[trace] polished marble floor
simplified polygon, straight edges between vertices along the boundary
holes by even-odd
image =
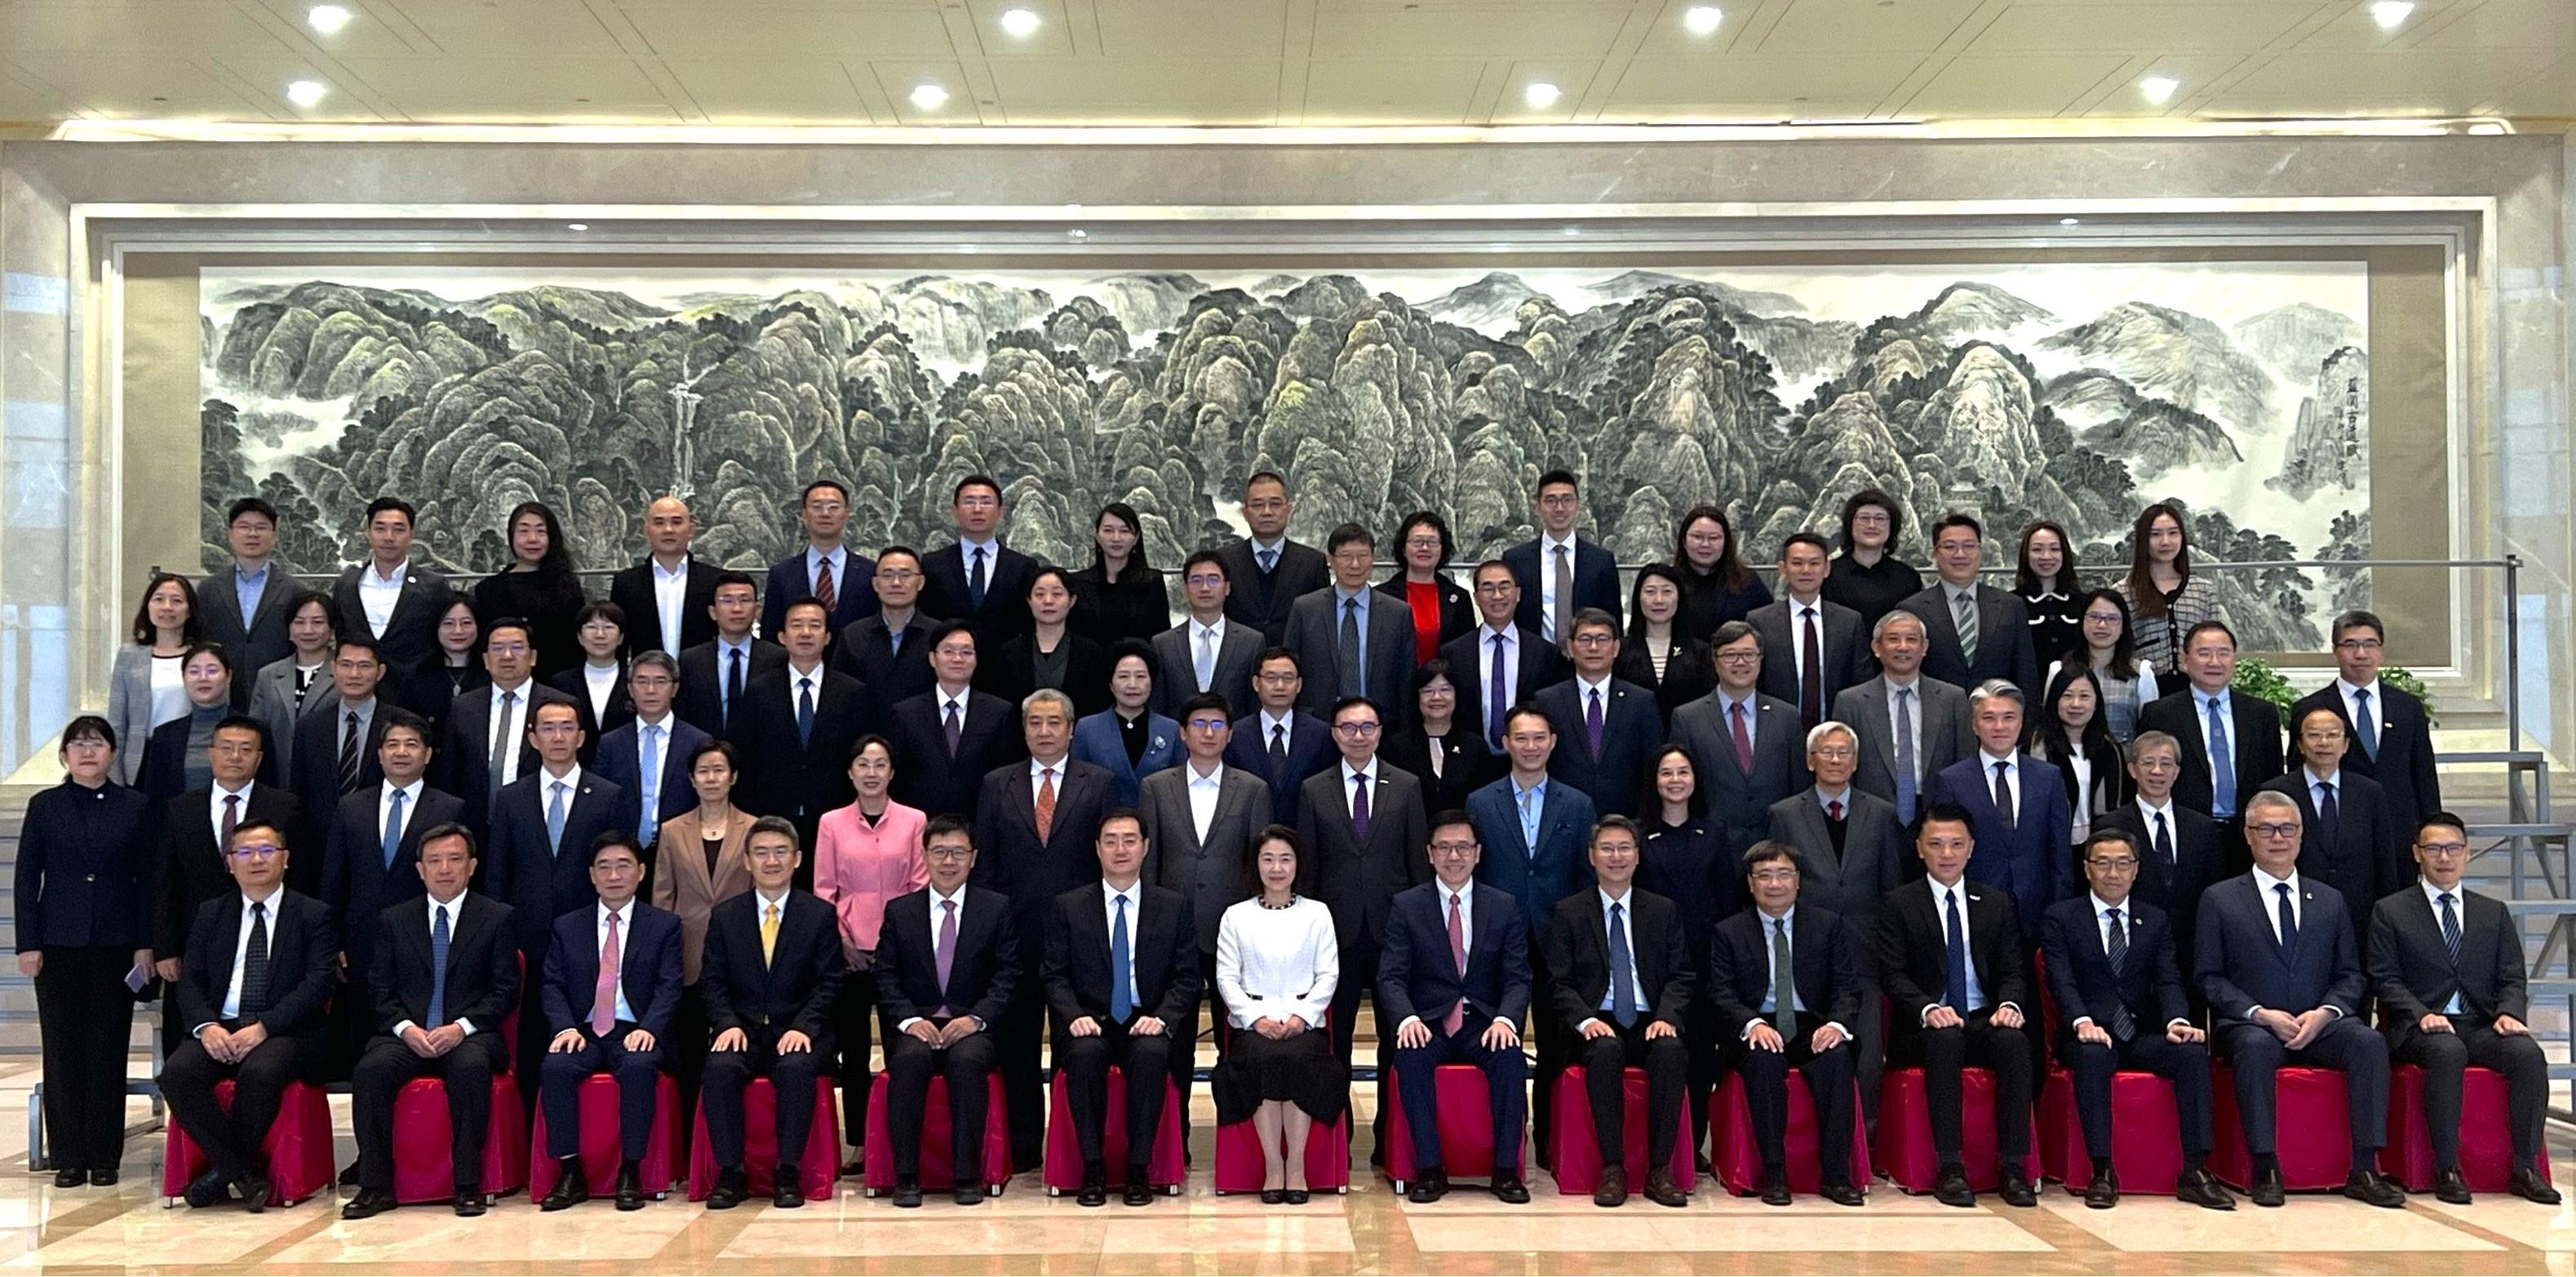
[[[1946,1208],[1878,1186],[1868,1207],[1851,1211],[1812,1201],[1777,1210],[1703,1191],[1682,1211],[1636,1202],[1614,1213],[1556,1193],[1542,1174],[1529,1207],[1507,1207],[1469,1187],[1428,1208],[1403,1203],[1381,1180],[1362,1180],[1347,1197],[1318,1196],[1305,1208],[1265,1208],[1253,1199],[1214,1196],[1200,1180],[1188,1195],[1143,1208],[1083,1209],[1021,1176],[1000,1199],[962,1210],[935,1195],[924,1209],[905,1212],[846,1188],[836,1200],[782,1213],[761,1204],[713,1213],[674,1197],[637,1213],[618,1214],[601,1202],[549,1217],[514,1197],[480,1220],[457,1220],[442,1207],[408,1208],[366,1223],[342,1223],[328,1199],[266,1212],[165,1210],[153,1196],[161,1143],[140,1100],[121,1186],[57,1191],[46,1174],[26,1174],[20,1122],[0,1121],[0,1277],[16,1272],[505,1273],[948,1273],[1688,1273],[2576,1273],[2576,1204],[2552,1210],[2501,1197],[2458,1209],[2419,1199],[2400,1212],[2330,1198],[2296,1198],[2286,1210],[2219,1213],[2139,1198],[2100,1213],[2052,1188],[2038,1210]],[[0,1063],[0,1115],[21,1114],[37,1067],[25,1060]],[[1199,1096],[1199,1162],[1208,1163],[1207,1101]]]

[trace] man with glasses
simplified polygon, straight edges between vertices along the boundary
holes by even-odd
[[[1573,1061],[1585,1067],[1585,1089],[1602,1166],[1593,1198],[1596,1207],[1621,1207],[1628,1195],[1625,1171],[1625,1069],[1638,1066],[1648,1076],[1646,1198],[1669,1209],[1687,1206],[1687,1197],[1669,1169],[1686,1104],[1688,1056],[1680,1033],[1697,987],[1697,961],[1688,949],[1676,906],[1668,899],[1634,886],[1640,844],[1633,821],[1615,815],[1602,818],[1591,833],[1589,855],[1595,885],[1560,900],[1548,929],[1549,1008],[1576,1042]]]
[[[1326,721],[1298,708],[1304,685],[1303,663],[1295,653],[1279,646],[1262,651],[1251,684],[1259,706],[1255,713],[1236,718],[1225,762],[1260,777],[1270,789],[1272,818],[1276,823],[1292,825],[1298,823],[1306,780],[1330,767],[1336,753]]]
[[[1735,846],[1748,847],[1767,834],[1771,805],[1808,785],[1796,707],[1759,693],[1757,686],[1764,655],[1760,635],[1746,622],[1732,620],[1718,627],[1711,640],[1718,687],[1709,694],[1675,710],[1669,737],[1691,755],[1706,813],[1724,826]]]
[[[346,795],[372,789],[382,778],[377,759],[382,737],[379,693],[386,669],[378,653],[376,640],[360,633],[335,644],[329,669],[335,696],[313,697],[310,706],[294,723],[289,754],[288,783],[309,812],[331,812]]]
[[[887,712],[887,731],[896,764],[891,790],[894,800],[931,815],[952,814],[971,820],[977,811],[985,776],[1025,756],[1025,739],[1018,708],[973,686],[979,662],[979,643],[973,629],[964,621],[945,621],[932,628],[926,640],[934,683],[929,690],[895,702]]]
[[[1180,731],[1186,757],[1180,766],[1152,774],[1141,782],[1138,804],[1147,845],[1144,879],[1188,898],[1198,944],[1200,987],[1215,1006],[1214,1020],[1225,1016],[1214,975],[1219,922],[1225,909],[1258,891],[1253,871],[1254,837],[1273,821],[1270,789],[1258,775],[1225,762],[1234,733],[1223,698],[1203,692],[1181,704]],[[1173,1075],[1180,1092],[1179,1119],[1186,1122],[1195,1066],[1194,1046],[1174,1052]],[[1198,1006],[1193,1003],[1175,1041],[1196,1044]]]
[[[2385,625],[2374,612],[2356,609],[2336,616],[2331,627],[2338,678],[2293,705],[2290,719],[2301,723],[2313,707],[2331,708],[2343,716],[2351,729],[2351,744],[2340,764],[2345,771],[2375,779],[2387,795],[2390,818],[2401,835],[2443,805],[2428,717],[2422,700],[2379,677],[2385,658]]]
[[[228,715],[215,724],[207,748],[210,783],[170,798],[162,812],[166,843],[154,896],[157,917],[152,943],[157,973],[166,984],[163,1029],[165,1046],[175,1047],[188,1036],[188,1024],[178,1012],[177,995],[185,958],[193,942],[192,923],[207,902],[230,897],[237,880],[224,851],[241,825],[257,822],[282,832],[281,844],[302,840],[306,815],[296,797],[281,786],[260,782],[264,733],[258,721],[244,715]],[[318,865],[311,874],[319,882]]]
[[[747,1169],[744,1092],[753,1078],[769,1078],[776,1098],[771,1203],[785,1210],[803,1206],[799,1160],[811,1131],[817,1076],[835,1056],[835,1007],[846,968],[834,906],[792,885],[803,857],[792,823],[771,815],[755,821],[745,843],[754,889],[722,900],[710,909],[699,984],[714,1037],[703,1066],[702,1111],[718,1172],[708,1208],[730,1210],[754,1191]]]
[[[1902,606],[1924,621],[1928,643],[1922,669],[1927,676],[1967,691],[1993,679],[2005,679],[2022,688],[2026,697],[2036,698],[2042,689],[2026,603],[2019,596],[1981,582],[1983,544],[1981,524],[1971,515],[1954,511],[1937,522],[1932,529],[1936,583],[1905,600]]]
[[[1894,804],[1899,824],[1910,824],[1922,806],[1921,797],[1939,771],[1976,751],[1965,693],[1953,685],[1921,677],[1927,632],[1921,617],[1900,608],[1884,612],[1872,627],[1872,651],[1881,673],[1841,692],[1833,701],[1832,718],[1851,726],[1859,738],[1859,763],[1854,782],[1860,789]]]
[[[1287,536],[1293,508],[1284,478],[1272,471],[1259,471],[1244,481],[1240,509],[1249,534],[1218,549],[1234,587],[1224,605],[1227,617],[1257,633],[1264,647],[1282,644],[1285,634],[1294,601],[1328,584],[1331,573],[1324,553]]]
[[[2412,890],[2401,887],[2375,904],[2367,950],[2371,975],[2394,1061],[2423,1069],[2423,1116],[2436,1158],[2435,1195],[2445,1203],[2468,1204],[2472,1196],[2459,1164],[2466,1067],[2491,1069],[2505,1078],[2512,1170],[2510,1192],[2536,1203],[2555,1207],[2561,1200],[2540,1162],[2549,1087],[2547,1058],[2527,1027],[2526,969],[2520,931],[2502,902],[2460,886],[2471,852],[2462,820],[2437,810],[2420,824],[2411,847],[2420,877]]]
[[[1650,758],[1663,740],[1662,718],[1653,691],[1613,677],[1611,670],[1622,646],[1615,618],[1599,609],[1583,609],[1574,620],[1569,648],[1573,666],[1572,677],[1538,691],[1534,702],[1554,723],[1561,745],[1551,754],[1550,775],[1589,796],[1598,812],[1643,816],[1649,797],[1641,792]]]
[[[587,908],[595,900],[593,863],[586,853],[596,840],[608,834],[631,835],[638,811],[627,792],[581,767],[578,756],[584,737],[576,708],[567,701],[539,704],[527,733],[541,764],[502,790],[492,824],[486,880],[491,895],[512,907],[528,971],[542,971],[557,917]],[[520,1033],[520,1078],[534,1078],[545,1046],[543,1031]],[[542,980],[526,982],[524,1025],[543,1025]]]
[[[878,609],[841,629],[832,649],[831,667],[864,683],[878,702],[887,705],[929,691],[936,681],[930,659],[931,637],[940,622],[917,607],[925,581],[919,554],[907,546],[887,546],[878,553],[873,580]]]
[[[826,640],[877,609],[877,595],[870,585],[876,564],[843,546],[843,538],[850,513],[848,489],[839,481],[820,477],[803,488],[797,512],[807,544],[800,552],[771,566],[763,596],[767,602],[762,614],[760,634],[774,640],[783,631],[788,604],[809,597],[823,602],[826,610]]]
[[[1539,633],[1545,643],[1563,648],[1572,635],[1576,613],[1589,607],[1608,613],[1618,628],[1623,614],[1616,560],[1608,550],[1577,533],[1583,513],[1575,476],[1561,468],[1542,475],[1532,501],[1541,531],[1537,539],[1507,548],[1501,556],[1520,585],[1521,599],[1515,620],[1523,629]]]
[[[1861,1206],[1865,1201],[1849,1159],[1854,1113],[1855,1026],[1864,1012],[1863,938],[1836,911],[1810,903],[1802,906],[1799,855],[1785,843],[1768,840],[1754,844],[1741,859],[1753,909],[1725,917],[1714,928],[1704,989],[1717,1011],[1720,1033],[1744,1082],[1747,1109],[1763,1165],[1759,1190],[1765,1204],[1786,1207],[1791,1201],[1785,1146],[1789,1117],[1788,1070],[1799,1069],[1815,1111],[1822,1196],[1841,1206]]]
[[[235,500],[228,506],[226,532],[233,563],[201,579],[196,586],[205,638],[224,647],[240,668],[257,671],[294,654],[289,631],[301,587],[289,573],[272,560],[278,543],[278,513],[272,504],[259,496],[247,496]],[[240,680],[233,689],[233,709],[250,709],[255,680]]]
[[[1179,721],[1183,703],[1200,694],[1215,694],[1225,701],[1231,718],[1251,714],[1256,704],[1251,679],[1265,640],[1255,627],[1231,622],[1226,612],[1232,588],[1225,554],[1202,549],[1190,554],[1180,570],[1188,614],[1180,624],[1153,636],[1150,645],[1155,658],[1155,711]]]
[[[538,1058],[519,1074],[537,1078],[545,1114],[547,1147],[538,1154],[558,1162],[557,1181],[538,1203],[542,1211],[560,1211],[591,1197],[580,1151],[579,1088],[596,1073],[612,1075],[619,1093],[620,1166],[613,1187],[618,1211],[639,1210],[662,1185],[644,1186],[640,1170],[656,1115],[656,1095],[682,988],[682,925],[678,916],[638,899],[645,871],[639,850],[622,832],[611,830],[587,845],[587,853],[567,846],[563,860],[586,864],[592,907],[569,909],[550,923],[551,940],[538,985],[543,1018],[523,1021],[522,1058],[530,1041],[539,1044]]]
[[[2135,801],[2093,821],[2093,829],[2127,832],[2142,862],[2133,890],[2139,899],[2164,911],[2175,935],[2178,959],[2188,970],[2196,955],[2195,939],[2201,895],[2224,876],[2221,828],[2209,816],[2174,802],[2173,788],[2181,773],[2181,746],[2171,735],[2160,731],[2141,732],[2129,747],[2128,771],[2136,785]],[[2196,983],[2185,981],[2196,1014],[2201,1009]]]
[[[1012,1005],[1023,966],[1012,900],[983,887],[968,887],[977,854],[968,823],[953,814],[934,814],[923,827],[928,884],[887,904],[876,964],[895,1207],[918,1208],[922,1203],[918,1172],[929,1079],[936,1073],[947,1080],[955,1204],[972,1207],[986,1200],[980,1169],[988,1099],[987,1079],[998,1062],[992,1028]]]
[[[463,819],[462,801],[428,786],[423,778],[432,758],[427,724],[410,712],[388,706],[376,735],[381,769],[379,782],[340,799],[331,809],[320,898],[338,919],[354,920],[341,928],[341,964],[351,985],[369,980],[378,930],[366,923],[392,906],[416,897],[423,889],[418,853],[426,832]],[[383,1030],[361,998],[342,998],[334,1001],[333,1014],[352,1065],[373,1035]]]
[[[1368,579],[1375,560],[1375,535],[1359,524],[1347,523],[1335,528],[1327,540],[1332,583],[1295,600],[1282,645],[1300,655],[1307,669],[1303,703],[1310,713],[1324,715],[1338,699],[1362,697],[1386,708],[1389,723],[1400,727],[1406,718],[1409,679],[1415,664],[1412,614],[1405,600],[1376,591]]]
[[[728,571],[716,574],[708,614],[714,626],[714,638],[679,652],[679,717],[711,736],[730,740],[732,716],[752,681],[786,664],[785,652],[776,642],[758,641],[752,628],[761,603],[754,582],[746,573]]]
[[[651,851],[662,823],[696,807],[697,801],[689,770],[690,759],[711,736],[680,719],[671,709],[678,690],[678,664],[668,654],[654,650],[641,651],[628,670],[627,682],[633,709],[633,720],[603,735],[594,754],[593,764],[600,778],[614,784],[635,800],[634,830],[640,844]]]
[[[2376,901],[2405,887],[2410,876],[2401,866],[2401,836],[2393,825],[2386,796],[2376,782],[2343,766],[2348,739],[2346,721],[2331,707],[2316,706],[2303,713],[2293,724],[2295,743],[2301,762],[2297,769],[2264,785],[2264,789],[2289,795],[2300,807],[2304,833],[2299,865],[2303,873],[2334,887],[2350,902]],[[2350,919],[2359,941],[2367,920],[2357,914]]]
[[[2170,1081],[2174,1091],[2183,1163],[2176,1194],[2181,1200],[2213,1210],[2233,1210],[2232,1199],[2204,1166],[2212,1141],[2212,1091],[2206,1033],[2192,1021],[2167,914],[2131,891],[2140,876],[2140,858],[2133,839],[2122,830],[2096,829],[2081,850],[2089,893],[2051,905],[2041,922],[2041,951],[2059,1025],[2057,1056],[2073,1073],[2077,1108],[2092,1171],[2083,1195],[2087,1207],[2107,1210],[2119,1201],[2119,1184],[2113,1164],[2113,1075],[2120,1070],[2151,1072]]]
[[[1450,680],[1457,690],[1456,726],[1478,729],[1490,749],[1501,752],[1505,718],[1513,707],[1528,703],[1538,691],[1564,680],[1572,670],[1562,650],[1515,620],[1523,590],[1510,565],[1497,558],[1478,564],[1472,573],[1473,599],[1481,621],[1473,630],[1442,645],[1438,654],[1448,665]]]
[[[1029,556],[1000,544],[997,532],[1006,512],[999,483],[988,475],[971,474],[958,481],[952,492],[952,520],[957,540],[953,544],[930,552],[922,564],[927,581],[921,605],[936,616],[971,624],[984,650],[998,651],[1009,639],[1030,634],[1035,624],[1026,597],[1039,564]]]
[[[1383,1018],[1395,1022],[1392,1062],[1413,1147],[1415,1174],[1407,1199],[1419,1205],[1438,1201],[1449,1190],[1436,1111],[1436,1067],[1464,1063],[1484,1072],[1489,1093],[1493,1139],[1491,1193],[1511,1205],[1530,1200],[1519,1171],[1528,1096],[1521,1030],[1534,990],[1526,921],[1519,902],[1505,891],[1475,882],[1482,847],[1467,814],[1450,810],[1431,820],[1428,857],[1436,881],[1405,889],[1392,899],[1375,993]]]
[[[468,826],[488,840],[502,791],[538,768],[533,728],[536,707],[556,703],[574,711],[578,723],[580,708],[571,696],[532,678],[538,655],[532,643],[529,623],[519,618],[499,618],[486,627],[483,661],[491,682],[482,694],[460,696],[450,709],[443,738],[436,752],[436,786],[465,802]]]

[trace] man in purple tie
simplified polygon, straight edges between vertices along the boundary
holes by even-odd
[[[988,1106],[987,1080],[999,1060],[992,1028],[1002,1019],[1016,992],[1021,965],[1012,901],[1000,892],[967,884],[978,854],[968,823],[957,816],[933,815],[923,829],[929,885],[888,903],[875,960],[885,1055],[888,1132],[896,1181],[894,1205],[909,1208],[922,1205],[919,1168],[923,1116],[932,1075],[945,1077],[950,1117],[952,1165],[959,1170],[952,1200],[964,1207],[984,1201],[981,1152]]]
[[[1665,738],[1653,691],[1611,676],[1622,643],[1615,620],[1606,612],[1586,608],[1575,616],[1571,646],[1574,677],[1540,690],[1533,702],[1551,720],[1560,739],[1549,763],[1550,776],[1589,796],[1599,814],[1643,815],[1641,787],[1652,754]]]

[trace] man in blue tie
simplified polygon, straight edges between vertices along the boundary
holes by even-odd
[[[1603,818],[1593,828],[1589,854],[1597,885],[1560,901],[1547,933],[1550,1007],[1579,1042],[1573,1061],[1585,1069],[1585,1087],[1602,1165],[1593,1202],[1614,1208],[1626,1202],[1624,1070],[1642,1066],[1648,1077],[1646,1197],[1657,1204],[1679,1209],[1688,1199],[1670,1172],[1686,1097],[1688,1058],[1681,1034],[1695,990],[1697,969],[1672,900],[1634,887],[1640,839],[1634,822],[1616,815]]]
[[[634,707],[634,720],[602,735],[593,763],[598,775],[625,790],[635,801],[634,827],[639,841],[650,851],[662,823],[696,806],[696,796],[688,780],[688,762],[710,736],[682,720],[671,708],[678,688],[678,663],[665,653],[651,650],[637,655],[628,671],[628,688]]]
[[[1327,539],[1332,582],[1297,599],[1291,609],[1282,645],[1298,654],[1305,669],[1304,709],[1325,716],[1336,701],[1364,696],[1386,709],[1388,731],[1402,730],[1413,708],[1404,693],[1415,664],[1412,613],[1404,599],[1375,590],[1368,579],[1375,560],[1375,535],[1356,523],[1337,526]]]
[[[2172,788],[2175,802],[2213,817],[2226,833],[2225,850],[2231,869],[2241,870],[2247,862],[2244,810],[2255,790],[2285,772],[2282,721],[2278,710],[2262,697],[2235,697],[2230,688],[2237,664],[2237,645],[2232,630],[2220,621],[2203,621],[2186,633],[2180,660],[2188,685],[2141,710],[2138,729],[2167,732],[2183,745],[2182,772]]]
[[[589,862],[590,845],[604,832],[630,833],[636,807],[621,788],[582,768],[578,756],[584,737],[575,707],[567,701],[538,704],[528,733],[542,765],[502,791],[492,827],[485,886],[493,897],[510,905],[529,973],[539,972],[552,939],[552,922],[562,914],[590,906],[596,899]],[[535,1078],[545,1039],[541,1031],[519,1034],[521,1078]],[[523,1023],[542,1024],[541,980],[523,981]],[[523,1101],[534,1104],[534,1087],[523,1089]]]

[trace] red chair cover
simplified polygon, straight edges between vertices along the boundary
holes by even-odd
[[[1939,1172],[1939,1157],[1933,1143],[1922,1071],[1918,1066],[1885,1069],[1874,1156],[1880,1171],[1908,1193],[1929,1193]],[[1996,1140],[1994,1079],[1988,1070],[1971,1067],[1962,1070],[1962,1162],[1972,1188],[1986,1192],[1999,1186],[2001,1166]],[[2025,1154],[2025,1174],[2041,1155],[2040,1142],[2034,1125]]]
[[[2465,1070],[2460,1156],[2461,1171],[2472,1192],[2499,1193],[2509,1191],[2513,1167],[2505,1077],[2492,1070],[2474,1067]],[[2433,1150],[2424,1122],[2422,1103],[2423,1075],[2420,1065],[2398,1064],[2392,1070],[2387,1146],[2380,1151],[2379,1168],[2412,1192],[2429,1192],[2436,1172]],[[2550,1172],[2545,1142],[2534,1163],[2545,1180]]]
[[[285,1087],[278,1116],[263,1141],[275,1202],[288,1207],[316,1194],[331,1190],[336,1182],[332,1120],[324,1090],[319,1086],[296,1080]],[[174,1119],[167,1122],[162,1197],[172,1199],[183,1197],[187,1183],[209,1168],[209,1159]],[[236,1083],[226,1080],[217,1083],[216,1098],[226,1112],[230,1112]]]
[[[1740,1197],[1760,1192],[1761,1162],[1741,1075],[1730,1070],[1716,1093],[1709,1111],[1716,1178],[1727,1191]],[[1795,1193],[1812,1195],[1821,1191],[1820,1126],[1809,1089],[1800,1070],[1791,1069],[1788,1084],[1788,1121],[1784,1149],[1787,1158],[1790,1189]],[[1849,1165],[1853,1183],[1865,1191],[1870,1181],[1870,1151],[1856,1081],[1853,1085],[1853,1118]]]
[[[592,1194],[602,1196],[613,1193],[621,1157],[620,1094],[614,1077],[604,1073],[585,1078],[578,1091],[580,1159]],[[655,1117],[639,1172],[645,1190],[658,1197],[666,1192],[677,1176],[673,1153],[679,1134],[677,1087],[667,1072],[656,1079]],[[542,1104],[538,1106],[531,1138],[530,1195],[540,1198],[550,1192],[560,1174],[556,1160],[547,1154],[547,1128]]]
[[[1553,1096],[1554,1110],[1550,1156],[1560,1194],[1589,1195],[1596,1189],[1603,1166],[1586,1090],[1586,1071],[1583,1065],[1569,1065],[1558,1075]],[[1648,1082],[1644,1069],[1631,1066],[1623,1071],[1623,1167],[1632,1192],[1645,1183],[1647,1150],[1646,1118]],[[1668,1167],[1676,1183],[1686,1194],[1696,1189],[1696,1164],[1688,1104],[1683,1104],[1678,1119],[1679,1130]]]
[[[2276,1145],[2284,1187],[2292,1192],[2341,1188],[2349,1175],[2352,1157],[2344,1074],[2334,1069],[2288,1066],[2275,1071]],[[2243,1192],[2252,1179],[2252,1159],[2245,1142],[2233,1088],[2232,1069],[2223,1064],[2213,1067],[2214,1135],[2209,1168],[2220,1181]]]
[[[800,1192],[811,1201],[827,1201],[835,1195],[840,1154],[836,1081],[828,1076],[817,1077],[814,1110],[805,1146],[797,1161]],[[774,1192],[778,1146],[776,1092],[770,1079],[756,1076],[745,1086],[744,1099],[746,1185],[753,1196],[765,1198]],[[703,1202],[711,1192],[719,1169],[707,1136],[703,1092],[691,1132],[688,1199]]]
[[[1445,1064],[1435,1067],[1435,1113],[1444,1174],[1455,1180],[1489,1179],[1493,1176],[1494,1137],[1489,1082],[1483,1070],[1471,1064]],[[1386,1070],[1388,1125],[1385,1170],[1400,1189],[1413,1181],[1417,1170],[1413,1142],[1401,1097],[1399,1076],[1390,1068]],[[1528,1141],[1524,1138],[1514,1174],[1526,1180]]]
[[[394,1190],[398,1203],[411,1204],[447,1201],[454,1195],[453,1138],[445,1080],[426,1076],[409,1081],[397,1094],[393,1119]],[[479,1184],[486,1195],[505,1195],[526,1186],[529,1165],[528,1122],[515,1077],[503,1072],[492,1077],[490,1105]]]
[[[2111,1091],[2114,1136],[2113,1165],[2123,1191],[2155,1195],[2173,1192],[2183,1165],[2176,1101],[2171,1082],[2149,1071],[2115,1071]],[[2044,1086],[2038,1115],[2043,1175],[2078,1189],[2091,1178],[2091,1157],[2084,1140],[2073,1077],[2067,1070],[2052,1068]]]
[[[950,1115],[945,1077],[934,1073],[926,1090],[918,1181],[928,1191],[953,1190],[958,1180],[952,1163]],[[888,1077],[880,1070],[871,1088],[865,1124],[864,1189],[870,1196],[890,1191],[896,1182],[887,1114]],[[982,1182],[989,1192],[997,1192],[1007,1184],[1013,1170],[1004,1083],[998,1069],[987,1076],[987,1116],[982,1148]]]
[[[1050,1110],[1042,1167],[1042,1181],[1049,1194],[1080,1190],[1082,1173],[1078,1134],[1074,1127],[1064,1073],[1060,1068],[1052,1074]],[[1146,1170],[1149,1184],[1157,1188],[1181,1186],[1185,1179],[1184,1121],[1175,1119],[1180,1110],[1177,1088],[1167,1072],[1162,1081],[1165,1092],[1164,1108]],[[1122,1066],[1112,1064],[1108,1070],[1102,1138],[1103,1159],[1111,1188],[1124,1188],[1128,1158],[1128,1140],[1125,1118],[1126,1084]]]
[[[1265,1178],[1265,1163],[1255,1122],[1248,1120],[1218,1129],[1215,1148],[1214,1191],[1219,1194],[1259,1193]],[[1310,1191],[1346,1192],[1350,1181],[1350,1111],[1347,1107],[1330,1129],[1318,1123],[1311,1128],[1304,1152],[1306,1178]]]

